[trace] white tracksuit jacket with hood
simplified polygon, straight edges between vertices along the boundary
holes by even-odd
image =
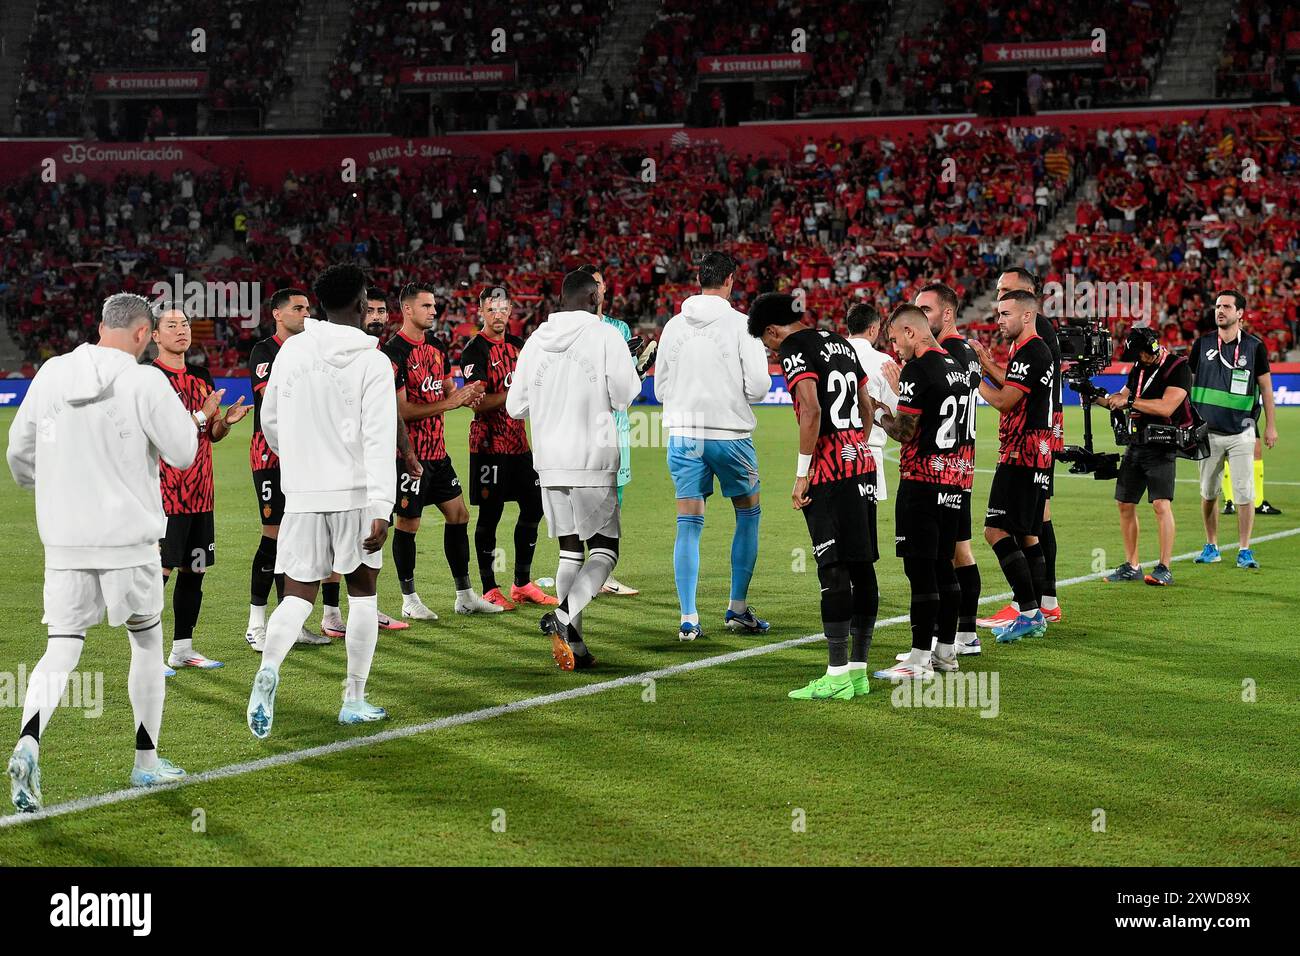
[[[376,346],[377,340],[356,327],[307,318],[303,332],[288,339],[278,353],[262,399],[261,425],[270,448],[279,456],[286,513],[326,513],[364,509],[368,519],[389,518],[395,501],[397,404],[392,363]]]
[[[630,358],[627,344],[615,329],[590,312],[554,312],[529,337],[520,351],[505,405],[507,413],[517,419],[530,418],[534,463],[542,487],[586,487],[615,486],[620,461],[618,431],[613,412],[625,410],[641,391],[641,381]]]
[[[67,354],[49,359],[36,375],[10,429],[7,460],[15,481],[24,488],[35,488],[38,532],[45,548],[46,568],[60,569],[113,570],[159,563],[158,541],[167,533],[159,480],[159,457],[178,470],[190,467],[198,449],[198,432],[191,416],[160,370],[140,363],[124,351],[86,343]]]
[[[748,334],[746,316],[732,308],[727,300],[717,295],[699,294],[688,297],[682,304],[681,311],[666,323],[656,353],[654,386],[657,399],[664,405],[664,423],[671,436],[727,440],[750,438],[757,422],[750,403],[763,400],[772,388],[766,349],[762,342]]]

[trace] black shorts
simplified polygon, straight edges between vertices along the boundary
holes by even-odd
[[[1045,495],[1045,499],[1050,500],[1054,495],[1054,471],[1056,462],[1054,457],[1052,465],[1047,471],[1047,479]]]
[[[896,539],[896,556],[905,557],[952,560],[958,535],[962,503],[968,496],[958,489],[919,481],[900,481],[895,499]]]
[[[876,527],[876,503],[874,493],[874,481],[869,475],[858,478],[841,480],[813,487],[807,492],[811,502],[802,509],[813,545],[813,553],[818,567],[843,562],[875,562],[879,558]]]
[[[437,505],[461,496],[462,489],[450,458],[433,460],[420,460],[423,472],[419,478],[413,478],[408,474],[405,464],[400,458],[397,462],[397,492],[394,510],[396,516],[407,518],[419,518],[427,504]]]
[[[1046,493],[1050,478],[1048,471],[1002,463],[997,465],[990,490],[989,501],[984,527],[996,528],[1018,536],[1028,535],[1037,537],[1041,530]]]
[[[215,564],[215,526],[213,512],[208,512],[168,516],[166,533],[160,544],[162,568],[179,569],[202,573]]]
[[[259,469],[252,472],[261,523],[265,526],[278,526],[282,522],[285,506],[285,501],[280,482],[281,469]]]
[[[956,542],[966,542],[971,540],[972,534],[972,520],[971,515],[973,492],[969,488],[962,492],[962,502],[958,517]]]
[[[469,501],[476,505],[489,501],[500,502],[535,502],[540,510],[541,496],[538,475],[534,469],[532,453],[504,454],[470,452]]]
[[[1177,456],[1174,450],[1140,447],[1129,447],[1121,459],[1114,497],[1117,502],[1136,504],[1140,502],[1143,492],[1147,492],[1149,503],[1161,499],[1172,500],[1174,496]]]

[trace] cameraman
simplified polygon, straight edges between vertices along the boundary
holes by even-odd
[[[1157,329],[1142,327],[1131,330],[1122,359],[1134,363],[1129,372],[1126,387],[1118,393],[1096,399],[1094,403],[1123,414],[1130,443],[1121,461],[1115,493],[1119,509],[1126,561],[1104,579],[1111,583],[1140,580],[1143,576],[1138,555],[1139,526],[1136,508],[1145,489],[1154,510],[1159,529],[1160,561],[1145,579],[1148,585],[1165,586],[1172,584],[1171,562],[1175,533],[1175,523],[1171,506],[1175,485],[1177,449],[1174,445],[1146,443],[1146,427],[1153,424],[1190,426],[1193,421],[1188,397],[1193,382],[1186,358],[1172,355],[1159,344]]]

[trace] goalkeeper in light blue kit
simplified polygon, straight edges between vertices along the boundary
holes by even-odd
[[[765,399],[771,384],[766,347],[748,334],[746,317],[729,305],[737,265],[729,256],[716,251],[705,254],[698,263],[701,292],[684,300],[680,311],[664,326],[656,359],[655,394],[664,407],[664,422],[669,431],[668,466],[675,488],[677,512],[674,570],[681,611],[679,640],[691,641],[702,635],[696,600],[705,501],[713,492],[715,476],[735,510],[736,522],[731,551],[731,591],[724,622],[727,629],[752,634],[766,634],[770,623],[758,618],[746,600],[757,556],[760,518],[758,467],[751,433],[758,422],[750,404]]]
[[[625,486],[629,484],[631,479],[630,432],[629,414],[625,411],[615,411],[614,417],[619,443],[619,467],[617,475],[617,492],[620,508],[623,503]],[[622,583],[615,579],[611,573],[600,593],[621,596],[630,596],[639,594],[639,590]],[[602,314],[601,321],[615,328],[626,342],[630,342],[632,337],[630,329],[627,323],[611,316]],[[607,301],[606,294],[607,289],[602,275],[595,265],[585,265],[576,270],[589,274],[596,281],[602,301]]]

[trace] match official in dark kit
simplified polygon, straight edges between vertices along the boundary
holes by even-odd
[[[1121,461],[1115,493],[1120,515],[1126,560],[1104,580],[1112,583],[1143,580],[1139,551],[1139,527],[1137,508],[1144,490],[1153,507],[1159,531],[1159,561],[1145,579],[1149,585],[1165,586],[1172,583],[1170,565],[1175,537],[1175,523],[1171,505],[1175,487],[1177,446],[1148,441],[1148,425],[1192,426],[1193,419],[1188,397],[1193,383],[1186,357],[1174,356],[1159,344],[1158,331],[1148,326],[1131,330],[1122,359],[1133,363],[1125,389],[1095,401],[1124,417],[1116,427],[1117,435],[1127,434],[1129,444]]]

